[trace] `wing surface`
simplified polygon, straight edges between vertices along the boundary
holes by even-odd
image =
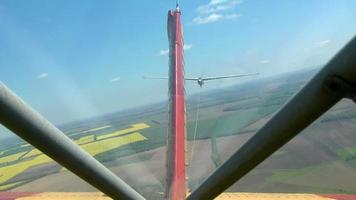
[[[253,76],[258,75],[258,73],[253,73],[255,74],[248,74],[236,75],[220,76],[215,77],[211,77],[201,78],[205,81],[206,80],[213,80],[220,79],[233,78],[238,77]]]

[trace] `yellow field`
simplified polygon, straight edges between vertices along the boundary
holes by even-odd
[[[20,162],[16,164],[0,168],[0,183],[3,183],[12,178],[18,175],[26,170],[31,167],[34,166],[41,164],[43,164],[53,161],[45,155],[41,155],[31,160]]]
[[[88,135],[90,136],[86,136],[79,139],[75,141],[76,143],[80,145],[86,143],[93,142],[94,140],[94,135]]]
[[[39,155],[43,153],[37,149],[32,149],[31,151],[24,156],[24,158],[28,158],[29,157]]]
[[[14,161],[18,160],[25,152],[21,152],[19,153],[13,154],[8,156],[2,157],[0,159],[0,164]]]
[[[111,150],[124,145],[148,139],[144,137],[144,136],[137,132],[131,134],[120,137],[111,138],[106,140],[102,140],[95,142],[87,144],[82,145],[81,147],[92,155],[94,156],[101,153]]]
[[[111,125],[108,125],[104,126],[95,128],[82,131],[76,133],[71,135],[72,136],[73,136],[84,133],[97,131],[109,128],[113,127]]]
[[[81,138],[77,141],[82,148],[93,156],[95,156],[99,154],[119,147],[125,145],[140,141],[147,140],[144,136],[137,132],[134,132],[134,130],[148,128],[149,126],[145,124],[134,124],[131,128],[125,129],[120,131],[114,132],[116,137],[113,136],[113,133],[108,134],[112,136],[96,141],[93,140],[94,136],[92,135]],[[25,157],[27,158],[31,156],[36,156],[30,160],[26,160],[9,166],[1,167],[0,170],[0,184],[5,182],[18,175],[22,173],[31,167],[52,162],[54,161],[43,153],[36,149],[32,149]],[[0,158],[0,162],[8,162],[16,160],[26,152],[23,152]],[[16,184],[9,183],[0,188],[0,190],[5,190],[14,186],[21,183],[20,181]],[[121,136],[124,133],[132,133],[127,135]],[[94,142],[86,143],[89,141],[93,141]],[[120,132],[120,134],[116,133]]]
[[[117,131],[110,134],[101,135],[96,138],[99,140],[104,139],[112,137],[118,136],[132,132],[133,132],[144,129],[149,127],[150,126],[144,123],[140,123],[138,124],[133,124],[131,128],[129,128],[122,130]]]

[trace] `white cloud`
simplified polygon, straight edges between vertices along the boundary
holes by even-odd
[[[317,42],[315,44],[316,47],[323,47],[329,44],[330,42],[330,40],[325,40]]]
[[[189,50],[194,46],[191,44],[184,44],[183,49],[187,51],[188,50]]]
[[[198,7],[197,10],[198,12],[202,14],[206,14],[213,13],[221,11],[230,10],[234,9],[237,5],[241,4],[243,2],[240,0],[210,0],[210,2],[209,3]]]
[[[216,22],[222,20],[232,20],[237,18],[241,16],[237,14],[228,14],[226,15],[213,13],[209,15],[204,17],[200,16],[197,17],[193,19],[193,23],[198,24],[206,24]]]
[[[270,63],[270,60],[262,60],[261,59],[260,64],[266,64]]]
[[[160,50],[159,52],[159,55],[164,56],[168,55],[169,51],[168,49],[164,50]]]
[[[112,83],[117,82],[121,80],[121,77],[115,77],[111,79],[110,82]]]
[[[193,22],[197,24],[205,24],[209,23],[216,22],[222,19],[222,15],[216,14],[214,13],[208,16],[204,17],[199,16],[193,19]]]
[[[48,77],[48,73],[42,73],[38,75],[37,74],[37,79],[44,79]]]
[[[193,23],[198,24],[206,24],[215,22],[223,20],[232,20],[237,18],[241,16],[238,14],[226,14],[226,12],[224,11],[232,10],[236,8],[236,6],[242,3],[242,0],[210,0],[210,2],[204,5],[202,5],[197,8],[197,13],[198,11],[199,15],[193,19]]]

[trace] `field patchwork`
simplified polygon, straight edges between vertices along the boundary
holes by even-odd
[[[12,162],[18,160],[21,156],[25,154],[25,152],[20,152],[22,153],[18,153],[3,157],[0,158],[0,164],[2,164]]]
[[[101,137],[94,140],[94,135],[85,136],[76,141],[83,149],[93,156],[118,148],[122,146],[130,144],[141,141],[147,140],[148,139],[138,132],[137,131],[150,127],[149,125],[142,123],[134,124],[129,128],[113,132],[114,133],[108,133],[106,138],[106,134]],[[37,149],[33,149],[27,152],[22,152],[0,158],[0,167],[3,163],[4,166],[0,168],[0,190],[5,190],[16,186],[23,183],[25,181],[11,182],[12,178],[24,172],[28,169],[36,166],[50,163],[54,161],[50,158],[41,152]],[[7,165],[4,164],[10,163]]]

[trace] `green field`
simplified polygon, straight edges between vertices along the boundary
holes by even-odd
[[[31,150],[13,154],[0,157],[0,189],[5,190],[14,187],[18,185],[23,184],[27,181],[31,181],[33,179],[13,182],[12,178],[16,177],[30,168],[46,164],[52,163],[54,161],[48,157],[37,149],[31,149]],[[82,148],[93,156],[97,155],[102,154],[113,149],[117,149],[123,146],[127,146],[130,144],[141,141],[148,140],[144,136],[137,132],[138,131],[149,127],[147,124],[141,123],[139,124],[133,124],[132,127],[125,129],[116,131],[112,133],[110,132],[105,135],[101,135],[101,137],[96,140],[87,140],[88,136],[85,137],[76,141]],[[37,178],[36,174],[33,175]]]
[[[252,172],[258,174],[256,180],[248,182],[246,191],[261,191],[286,192],[295,190],[302,191],[331,193],[335,192],[356,193],[356,186],[354,182],[356,178],[356,136],[354,132],[356,117],[356,109],[341,105],[339,109],[332,110],[323,116],[318,122],[317,126],[313,126],[304,133],[299,135],[298,143],[281,148],[271,157],[271,161]],[[201,94],[201,101],[198,125],[196,123],[197,101],[197,95],[191,96],[187,102],[187,138],[189,142],[194,139],[208,141],[210,151],[204,152],[209,154],[209,158],[215,168],[221,165],[224,161],[221,156],[224,152],[219,140],[229,136],[235,138],[252,135],[260,128],[262,119],[268,119],[290,99],[304,84],[306,80],[297,78],[291,80],[287,78],[263,82],[248,87],[236,86],[220,91],[215,91]],[[110,167],[115,167],[148,162],[153,158],[153,154],[139,154],[139,153],[165,146],[168,122],[166,104],[161,103],[121,113],[115,113],[105,117],[81,122],[73,123],[61,128],[68,136],[101,162]],[[64,170],[58,165],[55,170],[39,170],[38,174],[27,174],[28,170],[32,170],[37,167],[55,163],[45,155],[19,139],[14,144],[8,144],[0,152],[0,190],[5,190],[13,188],[54,173],[60,173]],[[148,185],[140,186],[139,191],[158,190],[161,186],[156,184]],[[200,177],[198,181],[189,179],[189,185],[195,187],[205,177]],[[343,130],[333,131],[335,125]],[[340,132],[348,132],[344,138]],[[242,189],[240,184],[235,190]],[[197,125],[196,138],[194,131]],[[318,156],[321,151],[324,156]]]
[[[346,161],[356,159],[356,146],[352,147],[351,147],[339,149],[336,152],[337,154],[340,158],[341,159]]]
[[[310,187],[311,190],[315,189],[315,192],[321,192],[325,193],[336,192],[340,193],[341,190],[343,193],[356,194],[356,186],[354,183],[356,176],[356,169],[348,166],[350,166],[351,162],[337,161],[333,162],[327,163],[314,166],[296,169],[280,170],[273,170],[272,175],[266,178],[266,182],[287,184],[306,187]],[[355,162],[356,160],[352,161]]]

